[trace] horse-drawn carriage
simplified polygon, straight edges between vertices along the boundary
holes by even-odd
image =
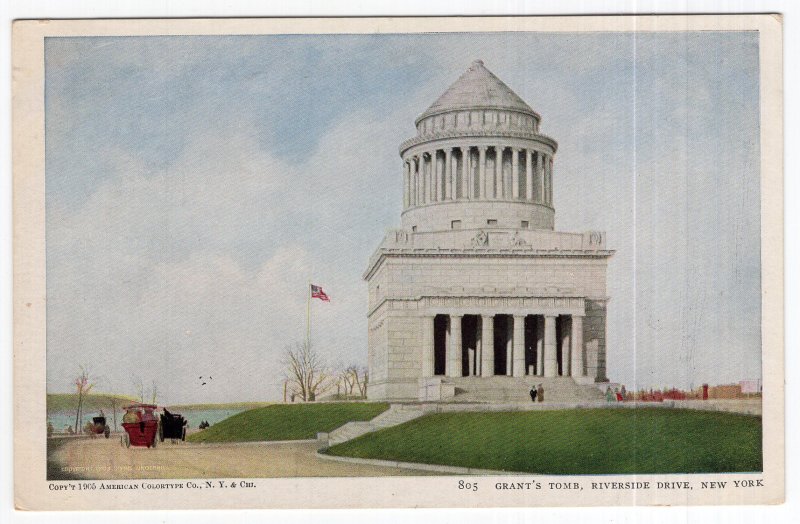
[[[135,403],[125,407],[122,425],[125,431],[121,438],[121,444],[127,447],[133,446],[150,448],[156,446],[156,435],[158,431],[159,421],[154,412],[158,409],[156,405]]]
[[[90,426],[90,430],[92,434],[96,434],[98,435],[103,434],[106,438],[110,438],[110,427],[107,425],[106,418],[101,410],[100,416],[94,417],[92,418],[92,422]]]
[[[160,417],[160,424],[158,432],[161,443],[166,439],[179,440],[184,441],[186,436],[186,427],[188,422],[181,414],[169,412],[165,407]]]

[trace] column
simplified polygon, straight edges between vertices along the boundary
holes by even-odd
[[[449,371],[448,376],[453,377],[462,377],[462,338],[461,329],[462,315],[450,315],[450,337],[448,349]]]
[[[415,206],[418,204],[418,200],[417,183],[418,179],[415,167],[415,162],[412,157],[410,164],[411,190],[411,195],[412,205]]]
[[[471,147],[466,147],[466,157],[467,181],[467,190],[465,194],[468,199],[473,200],[475,197],[475,179],[473,166],[472,161]]]
[[[431,201],[435,202],[439,201],[439,180],[437,171],[437,150],[433,150],[430,154],[431,154],[431,183],[432,197]]]
[[[445,172],[444,176],[445,184],[445,200],[452,200],[453,196],[452,177],[452,148],[445,148]]]
[[[584,376],[583,326],[583,316],[572,315],[572,331],[571,336],[572,348],[571,353],[572,357],[571,372],[571,376],[575,377]]]
[[[486,377],[494,376],[494,317],[486,314],[481,314],[481,321],[482,354],[481,365],[481,376]]]
[[[432,192],[431,188],[432,176],[432,162],[428,164],[428,169],[425,170],[425,199],[426,203],[430,203],[432,200]],[[425,166],[424,153],[421,157],[423,162],[423,166]]]
[[[506,325],[506,376],[512,376],[513,358],[513,333],[512,316],[508,314]]]
[[[511,151],[512,157],[512,175],[511,179],[512,187],[512,200],[518,200],[520,195],[519,194],[519,149],[511,147]]]
[[[434,321],[435,317],[431,315],[421,316],[422,352],[422,378],[434,377]]]
[[[480,198],[486,199],[489,191],[489,186],[486,180],[486,171],[485,167],[486,157],[486,146],[479,146],[479,153],[478,166],[479,188],[478,193],[476,196]],[[481,192],[480,187],[483,187]]]
[[[544,317],[538,314],[536,318],[537,326],[536,359],[536,375],[541,376],[544,374],[544,324]]]
[[[552,315],[545,315],[544,358],[544,377],[556,377],[558,372],[556,348],[556,317]]]
[[[544,196],[544,170],[543,155],[541,152],[537,152],[536,157],[536,169],[537,187],[538,191],[537,200],[539,203],[544,204],[545,203]]]
[[[470,192],[468,185],[470,180],[468,164],[469,166],[469,147],[461,147],[461,163],[462,161],[461,170],[461,198],[469,198]]]
[[[482,327],[480,323],[476,321],[476,338],[475,361],[475,376],[481,376],[482,348]]]
[[[533,201],[534,196],[533,193],[533,165],[532,167],[533,157],[532,150],[526,148],[526,201]]]
[[[410,198],[409,187],[410,187],[408,162],[404,162],[403,167],[403,208],[406,209],[410,206]]]
[[[563,338],[560,342],[561,346],[562,362],[562,376],[570,376],[571,362],[571,341],[570,333],[563,325],[563,324],[569,321],[565,317],[562,317],[562,327]]]
[[[552,156],[548,156],[548,164],[547,175],[548,183],[547,181],[548,191],[548,204],[552,207],[553,199],[553,176],[552,178],[553,161]]]
[[[513,318],[513,377],[520,377],[525,376],[525,349],[524,345],[525,339],[525,316],[515,315]]]
[[[504,148],[500,146],[496,146],[496,161],[495,172],[496,194],[496,199],[503,199],[505,194],[504,189],[503,162],[503,152]]]

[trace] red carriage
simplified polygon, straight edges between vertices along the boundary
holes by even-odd
[[[124,407],[125,411],[122,424],[125,431],[121,439],[121,444],[127,447],[133,446],[150,448],[156,446],[159,421],[155,413],[158,408],[156,405],[137,403]]]

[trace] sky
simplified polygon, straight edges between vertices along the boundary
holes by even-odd
[[[307,282],[322,285],[332,301],[312,303],[312,342],[332,365],[367,364],[367,289],[361,275],[386,229],[398,226],[403,197],[399,142],[414,135],[414,120],[478,57],[543,117],[541,131],[559,142],[553,173],[557,231],[606,230],[607,245],[616,252],[608,268],[608,376],[628,387],[693,387],[761,377],[758,33],[707,32],[681,33],[544,33],[47,38],[46,43],[47,391],[68,392],[80,365],[88,366],[100,390],[133,395],[135,377],[158,384],[159,403],[277,400],[282,395],[283,349],[305,337]],[[214,376],[204,387],[199,376]]]

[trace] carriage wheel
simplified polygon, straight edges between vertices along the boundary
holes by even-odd
[[[107,440],[110,436],[110,430],[109,426],[105,426],[104,431],[104,435]]]
[[[186,429],[185,425],[182,429],[181,441],[185,441],[186,437]]]
[[[164,442],[164,433],[163,426],[161,425],[159,425],[158,432],[158,436],[161,442]]]
[[[152,443],[153,444],[149,447],[155,448],[157,444],[158,440],[154,435]]]
[[[129,434],[127,433],[128,432],[124,433],[122,437],[122,441],[126,448],[130,448],[131,443]]]

